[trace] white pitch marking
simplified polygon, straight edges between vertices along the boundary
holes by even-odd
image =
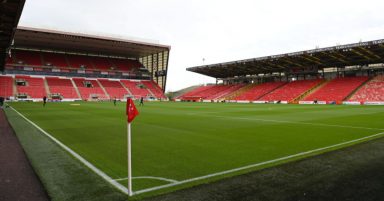
[[[303,152],[296,154],[291,155],[280,158],[267,161],[259,163],[249,165],[237,168],[224,171],[211,174],[179,181],[178,182],[164,185],[145,189],[134,192],[134,194],[140,194],[158,190],[169,187],[171,187],[179,185],[196,181],[214,177],[217,176],[223,175],[240,171],[252,168],[277,162],[286,160],[297,157],[308,155],[313,153],[318,152],[337,147],[357,142],[376,137],[383,135],[384,135],[384,131],[376,134],[357,139],[345,142],[344,142],[329,146],[308,151]]]
[[[132,177],[132,179],[150,179],[159,180],[166,181],[171,183],[175,183],[179,181],[171,179],[161,177],[147,176],[138,176],[136,177]],[[127,180],[129,178],[120,178],[116,179],[113,180],[117,181]]]
[[[74,151],[49,134],[33,122],[20,113],[15,109],[11,107],[15,112],[39,130],[45,135],[53,141],[58,144],[58,145],[69,153],[98,175],[121,191],[127,194],[128,194],[128,191],[126,187],[115,181],[110,177],[102,171],[89,162]]]
[[[294,121],[276,120],[261,119],[255,118],[237,117],[222,116],[214,115],[203,115],[209,117],[227,118],[231,119],[250,120],[260,121],[269,122],[283,123],[298,124],[308,125],[319,126],[335,127],[346,128],[362,129],[373,130],[384,130],[384,128],[379,128],[361,127],[352,126],[342,125],[328,124],[318,123],[300,122]]]

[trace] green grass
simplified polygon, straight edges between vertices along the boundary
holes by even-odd
[[[140,114],[132,124],[132,136],[133,176],[150,176],[161,177],[180,181],[279,158],[360,138],[383,132],[384,106],[291,105],[182,103],[153,102],[147,104],[143,107],[138,107]],[[125,178],[127,174],[126,127],[125,104],[120,102],[116,107],[111,103],[93,103],[81,102],[79,106],[74,106],[69,103],[48,103],[44,109],[41,103],[14,103],[10,105],[100,169],[113,178]],[[166,189],[146,194],[150,195],[165,192],[246,172],[278,164],[274,163],[258,167]],[[147,179],[133,179],[133,186],[135,191],[166,184],[169,182]],[[121,181],[125,186],[127,181]],[[329,150],[324,150],[316,154]],[[299,158],[288,159],[294,160]]]

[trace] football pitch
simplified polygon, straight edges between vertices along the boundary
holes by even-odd
[[[144,107],[137,106],[140,113],[132,123],[132,142],[133,188],[136,194],[147,193],[158,190],[163,192],[208,182],[311,156],[382,136],[384,135],[384,106],[309,105],[238,104],[216,103],[146,102]],[[49,103],[43,108],[42,103],[16,102],[10,104],[14,109],[82,157],[113,180],[125,186],[127,185],[127,134],[125,108],[125,103],[118,103],[116,107],[110,102]]]

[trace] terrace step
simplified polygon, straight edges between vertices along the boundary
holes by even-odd
[[[229,94],[225,97],[223,98],[227,100],[232,100],[236,97],[248,91],[252,88],[258,84],[250,84],[248,85],[247,85],[234,92]]]
[[[266,96],[271,93],[283,87],[289,83],[287,82],[279,86],[265,94],[259,97],[257,100],[262,100],[263,97]]]
[[[297,102],[303,99],[314,92],[318,90],[327,84],[330,81],[324,80],[317,85],[305,92],[301,95],[292,101],[294,103],[299,103]]]
[[[99,81],[97,78],[96,81],[99,85],[100,87],[103,91],[107,98],[110,99],[110,95],[109,95],[104,87]]]
[[[49,88],[48,83],[45,77],[43,78],[44,86],[47,96],[48,94],[49,96],[50,92]]]
[[[77,94],[80,99],[82,98],[80,94],[79,90],[77,86],[71,77],[70,80]]]
[[[149,93],[150,91],[150,94],[154,97],[156,97],[154,93],[148,88],[147,89]]]
[[[133,95],[131,91],[121,82],[119,80],[119,82],[122,86],[129,94],[131,97]]]
[[[369,79],[368,79],[355,89],[342,101],[344,101],[348,100],[359,90],[371,80],[373,79],[373,77],[369,77]]]

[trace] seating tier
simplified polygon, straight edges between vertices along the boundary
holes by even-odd
[[[266,82],[268,83],[264,83],[257,85],[253,86],[252,88],[245,92],[241,94],[234,98],[236,100],[247,100],[251,101],[256,100],[260,98],[264,95],[281,86],[285,84],[287,82]]]
[[[63,98],[70,99],[77,99],[79,98],[75,89],[70,79],[66,78],[48,77],[46,77],[46,80],[48,84],[50,93],[53,94],[60,94]]]
[[[42,77],[33,77],[20,75],[16,75],[15,78],[17,80],[23,80],[27,83],[26,84],[25,86],[16,86],[17,93],[20,94],[26,94],[31,98],[42,98],[45,96],[47,96],[46,90],[44,85],[44,81]]]
[[[359,77],[350,77],[336,78],[330,81],[319,89],[315,91],[311,94],[304,98],[305,101],[312,101],[316,100],[321,101],[342,101],[358,87],[364,83],[368,78],[369,77],[363,76]]]
[[[0,76],[0,97],[9,97],[13,96],[13,78],[10,76]]]
[[[361,101],[359,102],[368,101],[377,101],[381,102],[384,101],[384,75],[379,75],[374,78],[368,82],[357,91],[349,100],[352,101]]]
[[[320,79],[317,79],[313,80],[301,80],[289,82],[289,83],[281,87],[262,97],[258,99],[260,100],[269,101],[293,101],[293,100],[312,88],[319,84],[322,80]]]

